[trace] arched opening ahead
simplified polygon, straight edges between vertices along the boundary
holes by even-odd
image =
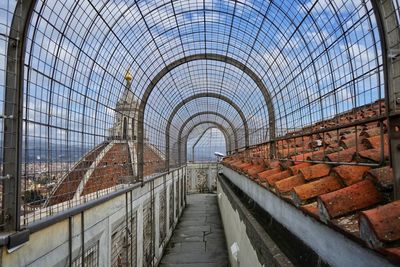
[[[227,150],[227,146],[225,136],[221,130],[214,126],[211,126],[204,129],[204,127],[199,127],[195,129],[189,134],[186,146],[187,153],[186,157],[189,162],[195,162],[193,163],[202,162],[215,162],[218,157],[214,153],[218,153],[226,155]]]

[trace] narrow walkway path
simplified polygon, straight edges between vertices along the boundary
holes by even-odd
[[[161,262],[160,266],[223,266],[229,266],[229,263],[224,232],[221,219],[219,212],[216,194],[196,194],[187,196],[187,205],[169,243]]]

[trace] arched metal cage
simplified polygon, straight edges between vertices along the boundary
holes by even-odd
[[[6,0],[0,2],[0,86],[2,167],[3,171],[2,218],[4,229],[12,229],[81,203],[80,193],[89,199],[121,185],[141,181],[147,177],[186,163],[189,146],[200,136],[198,145],[216,142],[214,147],[225,147],[227,154],[264,147],[259,157],[287,158],[305,149],[302,143],[316,135],[335,137],[334,132],[356,129],[363,123],[379,123],[382,144],[390,141],[392,148],[399,142],[396,135],[400,94],[395,66],[399,54],[398,39],[399,2],[395,1],[343,0],[281,1],[237,0],[130,1],[120,0],[96,1],[19,1]],[[100,161],[105,172],[92,178],[92,172]],[[379,165],[388,160],[388,152],[382,147]],[[303,140],[294,150],[288,147],[287,142]],[[108,173],[114,173],[119,177],[105,184]],[[400,157],[391,149],[392,162]],[[359,110],[374,110],[366,116]],[[107,153],[112,160],[102,160]],[[335,163],[344,162],[339,155]]]

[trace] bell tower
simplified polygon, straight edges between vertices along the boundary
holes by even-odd
[[[138,113],[138,106],[139,102],[132,92],[131,88],[133,77],[128,69],[124,77],[125,81],[125,88],[123,93],[116,105],[115,112],[115,118],[113,127],[110,130],[110,139],[127,140],[131,140],[135,141],[137,136],[137,125],[136,120]]]

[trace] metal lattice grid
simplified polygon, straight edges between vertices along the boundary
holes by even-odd
[[[36,1],[28,24],[24,55],[22,85],[22,127],[7,134],[3,129],[4,143],[15,141],[12,137],[22,136],[22,154],[18,152],[19,147],[11,146],[3,154],[4,176],[13,177],[7,186],[11,191],[15,178],[22,186],[23,205],[23,225],[118,189],[120,185],[163,171],[182,162],[186,156],[179,148],[179,127],[194,114],[211,111],[227,116],[234,126],[229,129],[226,140],[231,139],[233,148],[245,146],[244,124],[231,104],[227,104],[223,97],[230,99],[242,112],[249,129],[249,145],[255,145],[275,138],[290,138],[286,133],[302,131],[311,125],[334,118],[339,113],[352,118],[344,122],[339,119],[321,127],[347,127],[342,124],[362,123],[363,118],[353,108],[369,105],[384,97],[384,86],[382,50],[375,11],[370,1],[221,1],[84,1],[63,1]],[[78,180],[85,181],[84,176],[94,168],[92,155],[99,146],[108,146],[114,139],[110,132],[121,116],[123,124],[134,129],[124,148],[128,150],[124,160],[107,162],[107,173],[119,173],[118,181],[104,184],[107,174],[90,183],[81,199],[75,198]],[[11,61],[15,55],[8,52],[10,21],[21,14],[12,12],[16,3],[3,0],[0,7],[1,17],[0,55]],[[0,84],[3,95],[4,116],[14,115],[9,110],[18,105],[17,88],[7,80]],[[185,103],[186,98],[202,93],[215,95],[199,99]],[[127,114],[118,107],[121,100],[131,110]],[[278,145],[278,156],[283,158],[289,155]],[[184,106],[171,118],[174,108],[183,102]],[[131,75],[130,85],[127,91],[126,74],[128,69]],[[383,109],[372,117],[382,122]],[[19,122],[15,117],[4,121],[16,126]],[[1,66],[2,72],[11,79],[12,73]],[[171,155],[182,154],[182,158],[169,160]],[[306,135],[319,134],[316,128]],[[58,195],[53,195],[55,188],[61,188]],[[132,164],[132,172],[124,173]],[[398,1],[393,1],[398,12]],[[13,163],[5,157],[18,160]],[[166,133],[170,118],[171,127]],[[11,199],[2,202],[16,203]],[[221,119],[210,117],[215,122]],[[138,130],[143,123],[143,132]]]
[[[153,220],[152,213],[153,213],[151,200],[147,199],[143,205],[143,265],[146,266],[150,266],[152,263],[154,255],[153,254],[153,250],[152,246],[154,246],[153,233]]]
[[[16,5],[15,1],[5,0],[0,3],[0,107],[1,105],[0,114],[0,134],[2,137],[0,140],[0,152],[2,156],[2,159],[0,163],[0,169],[3,175],[4,164],[8,164],[4,160],[3,153],[4,155],[4,145],[5,147],[3,135],[5,134],[4,121],[6,119],[4,116],[5,112],[4,111],[5,106],[6,79],[7,71],[6,66],[7,58],[7,54],[6,50],[10,43],[9,37],[10,37],[11,26],[13,17],[13,12]],[[3,207],[3,193],[0,193],[0,224],[3,225],[4,224]],[[3,192],[3,179],[0,184],[1,188],[0,192]],[[13,73],[9,73],[9,75],[13,75]]]
[[[165,240],[167,232],[166,224],[167,222],[167,189],[165,183],[159,194],[159,235],[160,245]]]
[[[83,266],[90,267],[98,267],[99,265],[99,241],[97,241],[97,242],[88,248],[86,248],[84,253],[83,262],[82,261],[82,255],[80,255],[73,260],[71,266],[74,267],[79,267]]]
[[[131,248],[131,240],[129,237],[128,226],[125,221],[121,221],[115,228],[111,236],[111,267],[126,267],[131,266],[132,261]]]

